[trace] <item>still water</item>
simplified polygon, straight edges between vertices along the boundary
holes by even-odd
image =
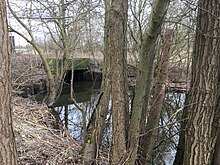
[[[174,160],[179,136],[178,135],[180,125],[179,121],[181,118],[181,109],[184,105],[185,95],[184,93],[177,93],[173,92],[166,94],[162,114],[162,119],[160,122],[159,135],[157,144],[161,146],[156,149],[157,154],[155,155],[155,159],[153,164],[160,164],[171,165]],[[82,117],[81,112],[77,109],[75,105],[69,102],[70,94],[70,87],[66,86],[63,91],[59,99],[55,105],[55,109],[59,114],[60,118],[63,123],[68,129],[76,140],[81,140]],[[93,106],[94,106],[98,98],[100,87],[100,82],[95,83],[91,81],[76,81],[74,84],[74,88],[75,98],[78,104],[86,111],[87,121],[89,121],[93,110]],[[111,139],[111,132],[107,130],[107,134],[105,135],[106,139]]]
[[[82,122],[81,124],[82,115],[80,110],[77,109],[75,105],[71,103],[70,98],[70,86],[65,86],[60,97],[54,105],[55,107],[56,112],[59,113],[60,118],[63,123],[68,129],[76,140],[80,140],[81,139],[80,134],[81,136],[82,126],[81,128]],[[96,101],[99,94],[99,93],[101,82],[85,81],[75,81],[74,84],[74,97],[76,100],[79,106],[86,112],[87,120],[88,122],[90,118],[93,110],[93,106],[94,106]]]

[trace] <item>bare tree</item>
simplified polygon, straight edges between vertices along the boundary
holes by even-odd
[[[85,146],[84,153],[84,158],[86,163],[90,163],[99,157],[99,150],[102,145],[103,135],[104,137],[104,131],[106,128],[106,123],[107,115],[112,112],[109,112],[110,89],[110,79],[109,75],[110,69],[109,64],[110,66],[109,45],[109,33],[108,35],[109,27],[109,16],[110,4],[110,0],[105,0],[105,20],[104,41],[104,62],[103,60],[104,65],[103,66],[101,90],[103,96],[100,101],[100,103],[92,116],[87,128],[88,128],[88,139]]]
[[[219,119],[219,61],[220,41],[218,36],[220,32],[219,28],[220,5],[220,1],[210,0],[198,0],[197,28],[192,62],[192,74],[191,87],[188,95],[186,108],[188,113],[185,136],[186,136],[185,142],[185,146],[183,164],[188,165],[199,164],[210,165],[212,161],[214,151],[214,147],[216,142],[217,136],[219,129],[218,127]]]
[[[25,39],[36,51],[39,55],[46,73],[49,84],[48,96],[45,100],[49,106],[53,105],[53,104],[58,98],[62,90],[64,80],[67,70],[71,68],[70,62],[72,56],[76,50],[79,43],[79,37],[81,33],[82,26],[80,20],[84,18],[91,9],[91,11],[97,6],[95,5],[89,8],[86,8],[87,2],[76,3],[75,1],[59,0],[61,1],[26,1],[28,7],[23,11],[19,11],[15,10],[21,8],[20,4],[16,4],[12,2],[8,2],[8,6],[12,16],[18,23],[21,28],[20,29],[12,28],[11,26],[11,31],[16,33]],[[50,51],[45,51],[42,47],[37,41],[35,37],[36,33],[36,29],[41,29],[42,35],[46,35],[49,41],[53,43]],[[38,28],[33,27],[35,24],[39,25]],[[54,60],[48,59],[48,57],[54,58]]]
[[[155,75],[153,81],[153,86],[151,90],[151,97],[149,105],[149,114],[147,118],[147,122],[146,127],[144,130],[144,134],[140,144],[141,146],[139,150],[141,156],[146,158],[146,162],[151,165],[153,154],[153,150],[155,146],[158,134],[158,129],[160,117],[161,115],[164,98],[165,93],[166,89],[166,84],[168,76],[167,73],[168,73],[168,69],[170,53],[170,48],[172,43],[173,37],[174,32],[173,29],[168,29],[165,33],[163,39],[161,47],[160,54],[158,58],[158,64],[155,70]]]
[[[11,100],[11,67],[10,56],[9,41],[8,28],[6,10],[6,6],[5,1],[0,1],[0,39],[1,37],[0,44],[0,64],[1,62],[0,69],[0,124],[1,122],[0,127],[1,132],[0,137],[0,164],[5,165],[17,165],[17,156],[15,143],[15,139],[13,131],[12,113]]]
[[[138,68],[137,82],[136,83],[134,100],[133,101],[131,118],[130,122],[129,135],[129,146],[131,153],[130,164],[134,164],[137,154],[138,149],[139,137],[141,130],[141,128],[140,123],[142,118],[146,118],[147,114],[147,108],[152,79],[153,68],[153,64],[155,59],[156,54],[155,49],[157,38],[161,31],[161,29],[166,12],[169,4],[169,0],[162,0],[164,1],[155,0],[154,2],[153,0],[153,5],[151,13],[151,18],[149,22],[149,26],[146,30],[143,35],[143,40],[141,45],[140,58],[140,62]],[[144,123],[145,120],[141,121]]]
[[[111,164],[121,164],[126,153],[126,124],[125,126],[126,120],[126,114],[128,114],[127,85],[127,72],[126,70],[127,66],[126,61],[127,57],[126,53],[126,44],[127,24],[127,20],[128,0],[113,0],[110,5],[109,18],[109,27],[108,32],[109,38],[108,45],[109,43],[108,53],[110,60],[110,73],[109,71],[111,87],[112,105],[112,160]]]

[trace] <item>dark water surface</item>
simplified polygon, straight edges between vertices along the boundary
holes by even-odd
[[[99,92],[101,84],[101,82],[85,81],[75,81],[74,84],[74,98],[76,99],[77,103],[89,102],[91,99],[91,97],[95,94],[97,95]],[[69,85],[65,87],[64,87],[60,97],[54,105],[56,107],[58,107],[67,105],[71,104],[70,97],[70,86]]]
[[[158,143],[162,146],[158,149],[157,153],[159,154],[155,155],[155,159],[153,164],[164,164],[168,165],[172,164],[175,157],[176,149],[176,144],[177,146],[179,136],[178,133],[180,125],[178,120],[182,119],[181,118],[181,109],[184,105],[185,95],[184,93],[179,93],[171,92],[166,94],[162,113],[163,119],[160,123],[161,130],[159,128],[159,138]],[[82,118],[81,111],[78,110],[75,105],[70,102],[70,87],[68,86],[64,88],[62,93],[59,99],[55,105],[55,109],[59,114],[61,120],[71,133],[75,139],[80,141],[81,139]],[[100,90],[100,82],[95,83],[91,81],[76,81],[74,84],[74,88],[75,98],[79,106],[83,108],[87,115],[87,124],[90,119],[95,104],[96,104]],[[106,139],[111,139],[111,127],[105,135]],[[176,114],[175,119],[173,114]],[[164,151],[160,153],[161,149]]]
[[[81,111],[73,104],[72,103],[70,99],[70,86],[66,86],[65,88],[64,86],[62,93],[60,97],[54,105],[55,109],[55,111],[59,114],[60,118],[63,123],[71,133],[75,139],[79,140],[81,139],[82,117]],[[101,82],[85,81],[75,81],[74,84],[74,97],[76,100],[78,104],[86,113],[87,118],[87,122],[88,122],[92,114],[94,105],[97,100],[100,90]]]

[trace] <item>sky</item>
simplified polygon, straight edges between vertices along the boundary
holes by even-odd
[[[27,25],[31,25],[34,37],[37,41],[46,41],[44,40],[48,38],[48,29],[44,27],[44,29],[42,26],[40,21],[38,20],[29,19],[24,19],[29,13],[30,11],[25,9],[30,9],[31,0],[9,0],[10,4],[11,7],[17,12],[19,12],[19,17],[22,17],[22,21]],[[8,10],[8,20],[9,26],[17,30],[23,34],[25,34],[25,37],[28,37],[28,34],[26,30],[21,26],[11,14]],[[101,32],[100,32],[103,27],[103,22],[96,21],[95,23],[92,23],[96,30],[96,33],[93,33],[93,35],[98,35],[94,37],[98,40],[100,40]],[[77,12],[84,12],[84,16],[86,16],[86,11],[88,6],[86,6],[85,11],[81,9],[77,6],[78,4],[74,5],[70,4],[73,5],[70,7],[72,11],[68,13],[68,17],[72,17],[75,13],[77,15]],[[19,45],[23,46],[27,45],[27,42],[21,37],[14,33],[11,34],[15,37],[15,42],[16,46],[20,46]],[[41,16],[46,17],[48,16],[48,10],[44,10],[44,6],[39,8],[39,4],[34,4],[32,8],[34,9],[36,7],[44,11],[40,11],[44,14],[40,14]],[[51,1],[53,3],[51,8],[49,8],[50,10],[53,9],[58,13],[57,16],[60,14],[57,11],[57,4],[54,4],[55,1]],[[55,27],[53,23],[50,23],[50,29],[55,30]],[[35,13],[34,17],[39,17],[38,10],[36,10]],[[101,11],[102,10],[104,9],[100,9],[97,13]],[[104,16],[104,12],[100,12],[103,14]],[[96,6],[95,2],[93,5]],[[81,28],[85,28],[84,26]],[[82,14],[78,15],[81,16]],[[49,1],[45,1],[48,2],[50,2]],[[39,1],[42,2],[44,1]],[[84,19],[83,17],[82,20]]]

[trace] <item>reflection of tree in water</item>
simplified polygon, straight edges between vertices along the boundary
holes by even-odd
[[[153,155],[154,160],[153,164],[172,164],[175,157],[179,136],[180,127],[180,123],[182,111],[182,107],[184,106],[185,97],[185,93],[167,93],[165,97],[165,100],[163,104],[162,114],[160,119],[158,135],[156,146],[154,149],[154,157]]]
[[[57,113],[59,117],[59,121],[61,121],[72,135],[73,135],[74,139],[81,140],[82,138],[82,114],[74,104],[65,104],[67,105],[60,106],[55,108],[55,112]],[[88,125],[88,121],[90,121],[91,116],[93,112],[93,107],[97,98],[98,94],[97,92],[94,92],[92,95],[89,90],[88,92],[84,92],[85,96],[85,98],[91,98],[89,99],[91,100],[79,103],[78,103],[82,108],[83,109],[86,111],[87,123]],[[76,92],[76,96],[77,98],[77,94]],[[80,97],[82,97],[81,95]],[[68,99],[67,97],[66,99]]]
[[[154,160],[153,164],[160,164],[164,163],[168,164],[172,164],[173,160],[175,156],[176,148],[178,142],[181,116],[182,112],[182,108],[184,103],[185,97],[185,93],[167,93],[165,99],[163,106],[163,109],[160,121],[159,132],[156,146],[154,149]],[[80,111],[72,104],[63,106],[56,107],[56,111],[59,116],[60,120],[68,129],[76,140],[81,141],[82,139],[82,116]],[[105,130],[101,148],[100,148],[104,153],[108,153],[110,149],[112,136],[111,114],[109,114],[106,120],[107,125]],[[87,125],[90,120],[91,116],[93,112],[93,107],[98,97],[98,93],[90,95],[91,100],[84,102],[78,104],[86,110],[87,118]]]

